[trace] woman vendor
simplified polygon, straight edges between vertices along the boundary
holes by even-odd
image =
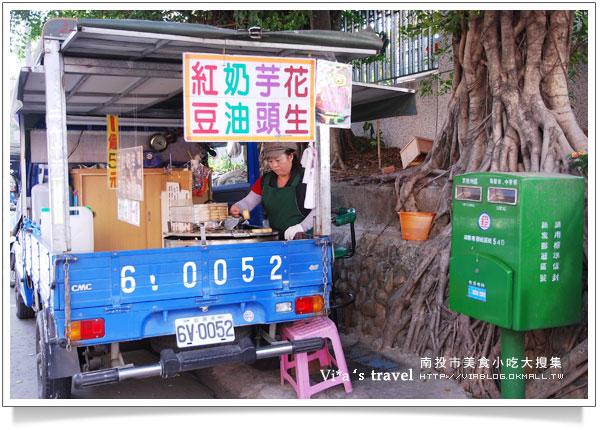
[[[262,201],[267,213],[270,227],[284,233],[285,240],[292,240],[297,233],[303,233],[313,228],[314,210],[306,209],[304,203],[306,192],[306,184],[302,183],[303,175],[303,170],[296,152],[296,143],[275,143],[273,144],[265,144],[264,155],[267,160],[271,170],[260,177],[253,185],[249,194],[243,199],[231,206],[230,214],[238,219],[244,210],[252,210]]]

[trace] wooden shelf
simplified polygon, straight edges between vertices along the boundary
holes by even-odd
[[[83,206],[89,206],[94,214],[94,252],[162,248],[161,207],[160,194],[165,188],[167,182],[178,182],[181,189],[191,190],[192,182],[192,175],[190,171],[174,170],[168,177],[163,169],[144,169],[143,181],[144,195],[144,200],[140,202],[140,227],[122,221],[117,218],[117,199],[116,190],[109,189],[107,183],[107,169],[72,169],[71,174],[71,184],[74,190],[78,191],[78,205]]]

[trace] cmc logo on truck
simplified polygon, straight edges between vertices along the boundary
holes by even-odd
[[[72,286],[71,287],[71,291],[74,292],[88,291],[92,291],[92,284],[90,283],[86,283],[88,284],[76,284]]]

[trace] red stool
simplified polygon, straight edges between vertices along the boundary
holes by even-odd
[[[299,399],[307,399],[316,393],[339,384],[344,384],[345,391],[348,393],[352,392],[352,388],[345,358],[338,332],[334,323],[328,317],[318,317],[313,319],[298,321],[290,327],[283,327],[282,336],[284,340],[288,339],[293,341],[317,337],[325,338],[325,348],[310,354],[306,353],[295,354],[294,360],[289,361],[287,354],[280,357],[280,366],[281,384],[284,385],[286,379],[293,386],[297,393]],[[321,366],[329,366],[333,361],[341,374],[332,379],[328,379],[311,386],[309,376],[309,362],[318,358]],[[327,338],[331,341],[335,357],[332,357],[327,346]],[[291,368],[295,368],[296,379],[287,371]]]

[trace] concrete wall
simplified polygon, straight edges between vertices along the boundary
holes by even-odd
[[[380,119],[380,127],[386,147],[393,147],[402,148],[410,141],[413,136],[419,136],[433,140],[441,128],[446,117],[448,104],[450,100],[450,93],[437,96],[422,97],[418,95],[419,83],[424,77],[416,79],[408,76],[399,80],[395,86],[417,90],[417,116],[411,116]],[[569,89],[572,101],[571,105],[578,123],[583,130],[587,132],[588,128],[588,64],[576,66],[576,76],[574,81],[569,82]],[[447,57],[440,59],[439,72],[442,80],[447,80],[452,69],[451,63]],[[356,136],[368,136],[363,130],[363,123],[352,123],[352,130]],[[439,89],[436,82],[434,88]]]
[[[415,135],[433,140],[442,126],[447,113],[447,109],[450,98],[450,93],[434,96],[420,97],[419,92],[419,82],[429,77],[418,74],[398,79],[395,86],[417,90],[417,115],[413,116],[386,118],[380,120],[380,127],[386,147],[392,147],[403,148]],[[450,73],[453,69],[450,55],[446,54],[439,59],[439,67],[435,72],[441,80],[448,80]],[[363,123],[352,124],[352,130],[355,135],[362,136],[366,134],[362,129]],[[439,81],[434,81],[433,87],[434,91],[440,91]],[[444,39],[440,44],[449,42]]]
[[[423,137],[433,140],[442,126],[447,112],[447,107],[450,99],[450,95],[446,94],[439,96],[420,97],[418,94],[419,85],[418,84],[419,80],[412,80],[412,81],[400,83],[398,86],[405,88],[417,90],[417,96],[416,100],[417,110],[417,116],[411,116],[387,118],[380,120],[380,128],[382,132],[382,137],[386,147],[393,147],[402,148],[415,136]],[[363,123],[356,123],[351,126],[354,134],[360,136],[367,136],[363,129]],[[375,127],[375,121],[370,121],[372,122]]]
[[[588,123],[589,119],[588,114],[588,71],[589,67],[588,64],[580,64],[575,69],[575,75],[574,82],[569,82],[569,89],[571,97],[571,103],[577,122],[586,134],[588,130]]]

